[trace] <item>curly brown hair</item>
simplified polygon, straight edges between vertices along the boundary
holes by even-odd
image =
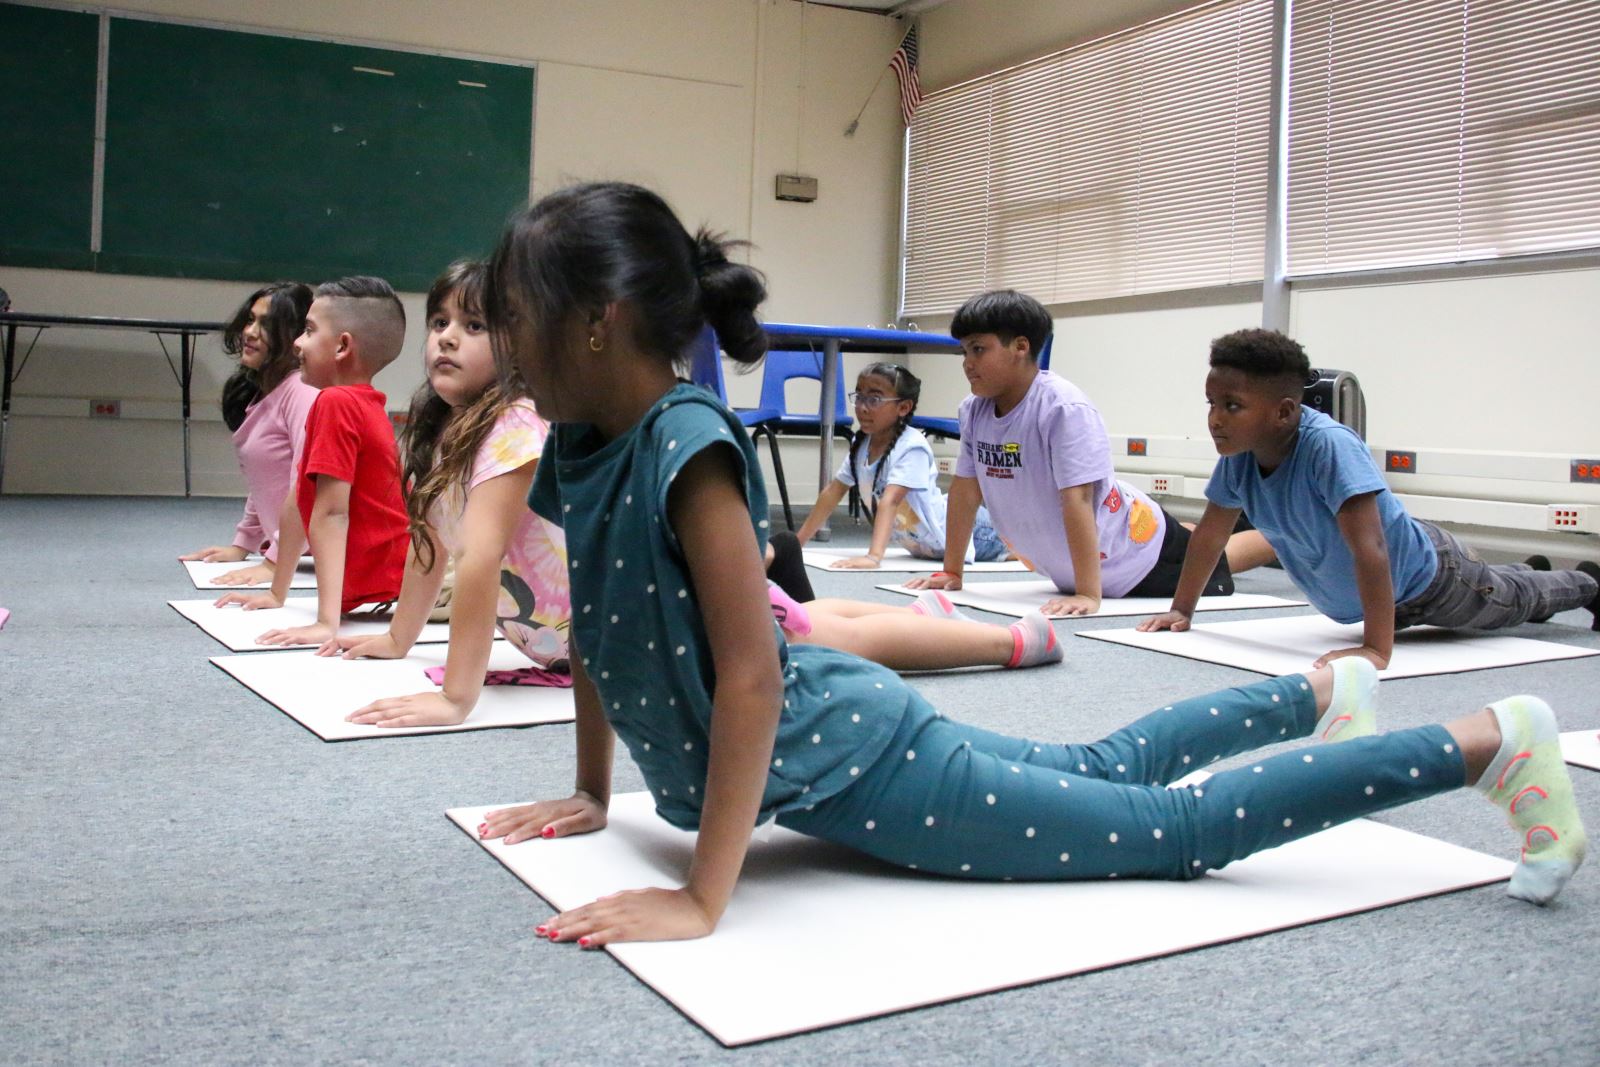
[[[431,571],[437,561],[428,515],[437,500],[454,485],[465,486],[471,474],[472,461],[503,412],[526,393],[515,379],[503,376],[472,402],[460,408],[451,408],[426,380],[412,397],[408,421],[400,439],[409,533],[413,550],[422,565]],[[426,319],[429,324],[452,295],[462,312],[481,316],[487,267],[481,261],[457,261],[433,282],[426,297]]]

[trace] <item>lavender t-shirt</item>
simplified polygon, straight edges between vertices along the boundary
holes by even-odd
[[[968,396],[959,409],[961,444],[955,476],[976,478],[996,529],[1009,548],[1033,570],[1050,578],[1063,593],[1075,591],[1076,583],[1062,515],[1060,489],[1091,483],[1101,563],[1102,595],[1122,597],[1148,574],[1157,561],[1165,530],[1165,515],[1147,496],[1115,478],[1106,429],[1097,408],[1079,387],[1047,370],[1040,372],[1020,404],[1000,418],[991,399]]]

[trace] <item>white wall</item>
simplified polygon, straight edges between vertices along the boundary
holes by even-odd
[[[593,4],[556,0],[437,0],[428,4],[359,0],[286,0],[268,5],[226,0],[117,0],[116,9],[236,28],[274,30],[538,62],[533,194],[576,180],[623,179],[645,183],[665,195],[690,227],[703,224],[754,244],[749,259],[769,275],[768,319],[884,324],[894,313],[900,183],[900,125],[892,83],[877,90],[853,138],[842,134],[898,39],[896,22],[877,15],[807,5],[803,18],[794,0],[611,0]],[[152,338],[127,332],[47,331],[18,383],[6,445],[6,493],[182,493],[178,391]],[[252,286],[248,283],[189,281],[0,267],[0,281],[20,311],[223,320]],[[238,471],[215,402],[230,366],[215,336],[202,340],[195,378],[194,466],[196,493],[240,494]],[[421,297],[404,295],[412,325],[405,356],[375,380],[397,410],[420,381]],[[797,127],[799,167],[820,180],[820,199],[811,205],[775,202],[772,177],[795,168]],[[122,400],[120,421],[85,419],[91,397]],[[753,402],[758,383],[752,377],[732,377],[729,388],[737,403]],[[804,66],[803,123],[799,83]]]
[[[1359,375],[1368,401],[1368,440],[1387,448],[1549,453],[1600,458],[1600,419],[1596,419],[1593,386],[1600,363],[1600,267],[1573,269],[1552,265],[1547,272],[1477,275],[1444,273],[1422,280],[1295,288],[1290,331],[1305,345],[1313,364],[1347,369]],[[1099,405],[1113,434],[1204,436],[1202,393],[1208,341],[1221,332],[1260,324],[1259,292],[1233,289],[1053,307],[1057,331],[1053,367],[1081,384]],[[922,16],[922,67],[926,86],[946,85],[1188,6],[1171,0],[1122,0],[1117,4],[1053,3],[1044,0],[954,0]],[[1541,502],[1600,503],[1600,487],[1437,479],[1420,476],[1407,486],[1417,491]],[[926,355],[914,363],[926,380],[924,410],[930,414],[951,414],[965,389],[953,362]],[[923,316],[917,322],[923,329],[943,329],[948,319]],[[1204,474],[1204,463],[1175,473]]]

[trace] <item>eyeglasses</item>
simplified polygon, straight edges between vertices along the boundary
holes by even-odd
[[[874,394],[867,394],[856,392],[848,393],[848,398],[853,405],[871,410],[875,410],[886,403],[896,403],[904,398]]]

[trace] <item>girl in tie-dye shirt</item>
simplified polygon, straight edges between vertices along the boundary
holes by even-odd
[[[516,384],[499,379],[482,314],[483,264],[456,263],[435,282],[427,296],[426,382],[414,397],[402,447],[412,543],[404,585],[389,631],[379,637],[334,639],[321,648],[322,655],[388,658],[405,657],[419,634],[444,582],[447,560],[455,565],[448,654],[442,688],[378,701],[350,714],[349,721],[387,727],[460,724],[468,717],[480,694],[496,628],[542,672],[546,684],[569,684],[568,637],[571,609],[563,530],[528,511],[525,501],[549,428]]]

